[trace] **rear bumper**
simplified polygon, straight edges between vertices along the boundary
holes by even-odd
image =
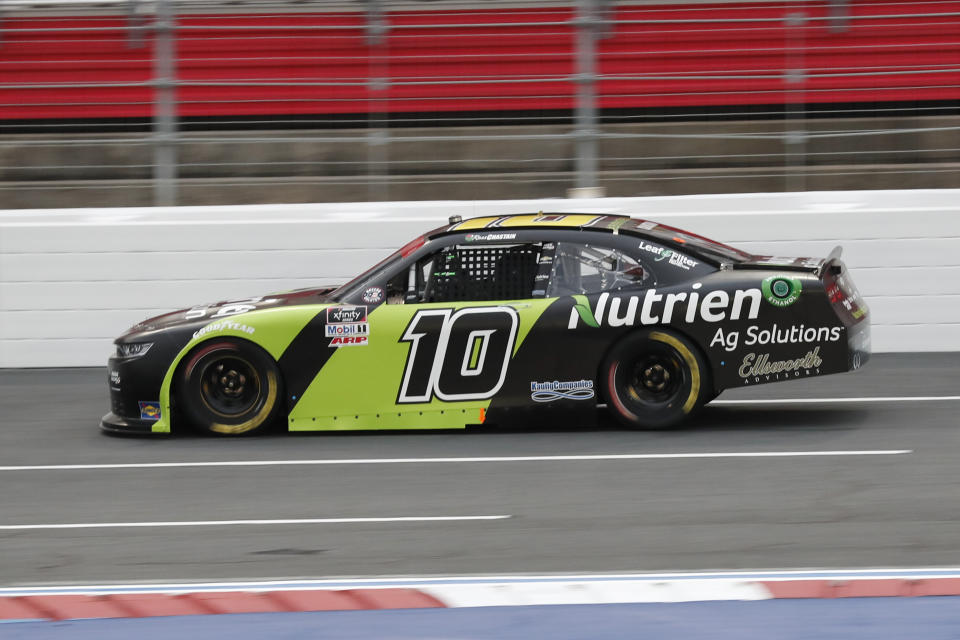
[[[856,370],[864,366],[869,360],[872,354],[871,337],[871,332],[869,319],[865,319],[848,328],[848,370]]]
[[[154,436],[168,436],[169,433],[158,432],[156,433],[151,430],[156,421],[140,420],[121,417],[112,412],[105,415],[101,420],[100,427],[103,432],[112,435],[131,435]]]

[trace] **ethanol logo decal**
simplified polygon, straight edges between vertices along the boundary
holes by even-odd
[[[784,307],[792,305],[800,296],[802,289],[802,282],[798,279],[780,275],[767,277],[763,281],[761,287],[764,298],[771,304],[778,307]]]

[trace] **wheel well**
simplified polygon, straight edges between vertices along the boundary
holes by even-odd
[[[713,393],[716,394],[719,392],[714,382],[715,376],[713,376],[713,362],[709,356],[702,347],[690,334],[671,325],[652,325],[648,326],[641,326],[635,327],[619,336],[616,340],[612,341],[599,360],[598,368],[595,374],[595,384],[599,390],[603,388],[603,365],[612,351],[616,348],[619,343],[639,331],[656,329],[665,330],[675,333],[683,337],[692,344],[697,351],[703,358],[710,370],[710,385]]]
[[[283,389],[285,384],[282,371],[276,359],[258,344],[250,340],[232,336],[214,336],[196,345],[183,355],[177,364],[171,380],[169,401],[171,408],[171,430],[187,427],[183,422],[183,415],[177,409],[177,397],[184,367],[199,350],[216,342],[241,343],[252,347],[260,351],[276,365],[281,389]]]

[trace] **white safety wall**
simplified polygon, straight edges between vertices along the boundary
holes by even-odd
[[[628,214],[677,226],[760,254],[826,256],[835,244],[844,245],[844,258],[872,310],[874,351],[960,351],[960,190],[913,191],[827,192],[566,200],[417,202],[205,207],[0,211],[0,367],[96,366],[105,364],[114,337],[146,317],[196,304],[304,287],[342,283],[422,232],[445,223],[449,215],[471,216],[541,211]]]

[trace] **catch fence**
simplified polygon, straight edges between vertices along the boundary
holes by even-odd
[[[177,0],[74,1],[7,0],[0,5],[0,208],[116,204],[179,204],[561,196],[572,187],[580,194],[639,195],[709,192],[948,186],[956,181],[960,160],[960,1],[626,2],[607,0],[442,0],[275,1]]]

